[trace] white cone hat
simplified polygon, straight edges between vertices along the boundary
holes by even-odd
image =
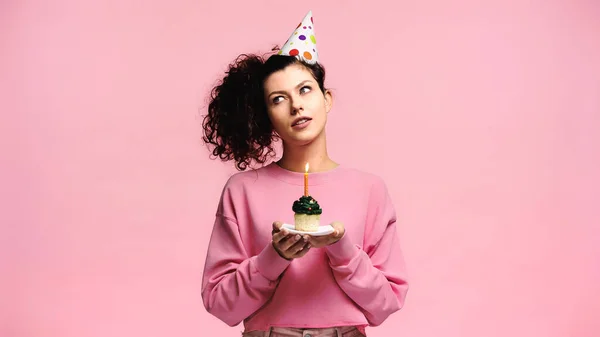
[[[313,22],[312,11],[309,11],[304,18],[291,35],[278,53],[280,55],[285,55],[294,56],[308,63],[318,63],[318,54]]]

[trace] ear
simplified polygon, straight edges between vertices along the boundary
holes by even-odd
[[[324,93],[325,102],[326,112],[329,113],[332,107],[333,103],[333,98],[332,94],[330,90],[326,90],[325,95]]]

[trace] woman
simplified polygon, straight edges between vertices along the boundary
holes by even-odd
[[[205,141],[214,147],[213,154],[223,160],[234,160],[239,171],[228,180],[222,192],[208,249],[202,285],[202,297],[206,310],[232,327],[244,321],[244,336],[365,336],[365,326],[378,326],[391,314],[402,308],[408,288],[402,255],[396,231],[396,215],[384,182],[377,176],[340,165],[330,158],[327,151],[325,125],[334,100],[332,94],[324,85],[325,71],[318,59],[312,25],[312,15],[310,11],[280,51],[266,60],[256,55],[241,55],[230,67],[222,82],[213,89],[208,114],[204,120]],[[292,204],[302,194],[307,163],[310,167],[308,191],[316,203],[322,205],[321,224],[331,224],[334,232],[321,236],[292,234],[282,225],[293,217]],[[282,140],[283,152],[280,160],[251,171],[245,171],[253,162],[263,164],[274,154],[273,141]]]

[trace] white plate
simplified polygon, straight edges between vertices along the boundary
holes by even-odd
[[[330,234],[334,232],[334,228],[330,225],[320,226],[316,232],[312,232],[300,231],[294,229],[294,225],[287,224],[283,224],[282,227],[289,231],[290,233],[294,234],[298,234],[302,235],[307,234],[313,236],[322,236]]]

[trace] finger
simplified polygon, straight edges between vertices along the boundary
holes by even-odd
[[[276,221],[272,223],[272,233],[274,233],[279,232],[283,224],[281,221]]]
[[[301,245],[304,244],[304,243],[300,235],[289,235],[287,239],[287,240],[281,242],[281,246],[283,250],[287,253],[291,254],[295,252],[294,247],[299,244]]]
[[[281,231],[274,234],[273,235],[272,239],[274,243],[279,244],[280,244],[285,241],[289,238],[289,233],[288,233],[284,231]]]
[[[280,233],[276,233],[273,237],[273,242],[277,247],[279,250],[287,254],[288,254],[287,251],[289,248],[291,246],[297,241],[292,238],[295,236],[288,234],[290,233],[284,234]]]
[[[286,252],[287,253],[293,255],[295,255],[304,250],[307,245],[310,245],[306,242],[305,242],[301,239],[298,241],[289,248]]]
[[[286,254],[290,254],[291,255],[295,254],[298,250],[300,250],[304,243],[302,239],[298,240],[296,237],[292,236],[286,242],[282,243],[282,248]]]
[[[288,240],[282,241],[280,242],[280,246],[282,250],[286,252],[292,253],[295,251],[290,251],[290,248],[299,243],[304,245],[303,239],[302,241],[301,236],[296,234],[297,235],[290,236]]]
[[[293,256],[297,258],[306,255],[312,246],[308,243],[305,243],[301,248],[301,249]]]
[[[312,245],[315,246],[321,241],[323,241],[323,238],[321,237],[316,237],[308,235],[307,236],[306,241]]]
[[[294,248],[297,248],[297,251],[301,251],[306,246],[310,246],[310,243],[303,237],[301,237],[296,244]]]
[[[280,221],[274,221],[272,225],[274,230],[279,230],[283,225],[284,224]]]
[[[331,225],[334,229],[340,230],[344,228],[344,226],[342,222],[336,221],[337,222],[332,222]]]
[[[274,242],[278,242],[284,239],[290,234],[288,230],[287,229],[278,227],[276,231],[275,228],[275,223],[273,224],[274,228],[274,229],[272,233]]]

